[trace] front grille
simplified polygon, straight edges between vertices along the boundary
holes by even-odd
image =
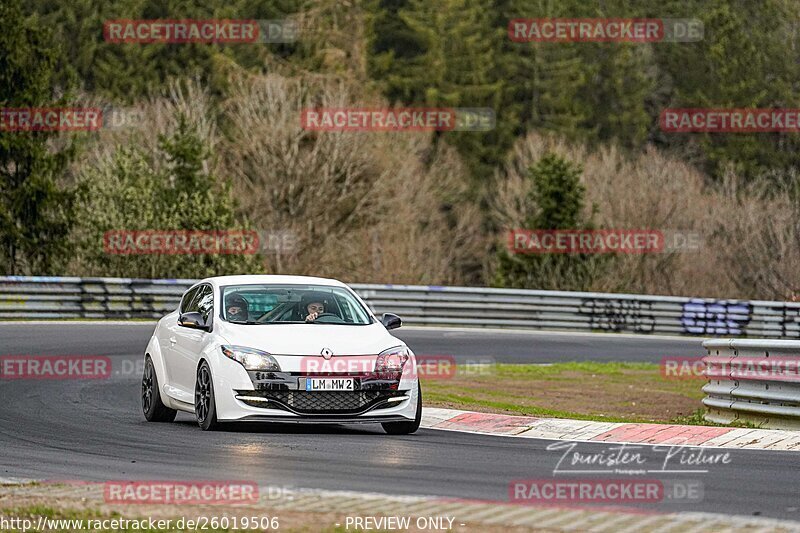
[[[394,390],[333,391],[312,391],[260,390],[258,391],[237,391],[243,396],[255,396],[268,399],[268,402],[249,400],[240,400],[249,405],[273,409],[278,408],[303,414],[351,414],[364,412],[374,407],[378,408],[385,407],[377,405],[388,399],[394,397],[404,396],[406,392]]]

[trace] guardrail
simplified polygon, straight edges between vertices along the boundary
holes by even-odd
[[[363,284],[351,284],[376,313],[393,312],[401,316],[407,324],[545,329],[709,336],[740,336],[800,339],[800,303],[730,300],[621,294],[455,287]],[[86,318],[157,318],[175,308],[181,295],[195,280],[177,279],[155,280],[108,278],[26,277],[0,277],[0,319],[36,318],[43,319]]]
[[[734,421],[751,422],[761,427],[791,429],[800,429],[800,372],[798,368],[800,361],[800,342],[787,340],[741,339],[714,340],[702,343],[709,353],[703,360],[708,383],[702,388],[706,395],[703,402],[707,409],[705,419],[712,422],[728,424]]]

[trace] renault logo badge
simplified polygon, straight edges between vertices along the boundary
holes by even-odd
[[[323,348],[321,352],[321,356],[322,355],[324,359],[328,360],[332,357],[333,353],[330,349],[326,348]]]

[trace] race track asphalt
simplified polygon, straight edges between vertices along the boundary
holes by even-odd
[[[34,479],[130,480],[245,480],[282,487],[336,489],[395,494],[412,494],[506,501],[511,480],[551,478],[561,452],[545,449],[553,441],[489,436],[424,429],[412,436],[387,436],[379,427],[271,425],[236,425],[214,433],[202,433],[189,415],[181,414],[173,424],[145,423],[139,407],[140,377],[137,364],[154,324],[104,325],[74,323],[0,324],[0,355],[105,355],[111,357],[115,372],[104,380],[0,380],[0,476]],[[467,332],[408,328],[399,335],[419,353],[489,356],[508,362],[551,362],[559,360],[657,360],[664,355],[698,355],[699,340],[586,336],[540,333]],[[795,476],[800,453],[750,450],[730,450],[730,463],[707,466],[708,473],[651,474],[661,480],[699,481],[703,487],[702,500],[690,503],[667,501],[654,506],[663,511],[698,511],[800,519],[800,490]],[[659,464],[665,454],[649,446],[638,450],[649,464]],[[581,444],[583,453],[608,451],[609,444]]]
[[[635,361],[658,362],[665,356],[698,357],[702,355],[701,337],[669,337],[638,335],[526,331],[516,330],[402,327],[392,333],[408,344],[417,354],[440,355],[452,355],[458,358],[473,357],[493,357],[497,362],[514,363],[552,363],[562,361]],[[105,324],[88,322],[28,323],[0,323],[0,351],[4,354],[58,355],[129,355],[143,353],[155,326],[154,322],[109,323]]]

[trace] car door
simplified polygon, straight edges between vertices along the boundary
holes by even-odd
[[[161,331],[158,339],[162,354],[167,375],[166,384],[168,389],[178,386],[178,378],[179,374],[178,353],[176,352],[177,336],[180,330],[185,329],[177,325],[180,315],[190,310],[193,301],[196,297],[200,286],[191,288],[184,293],[174,319],[169,318]],[[166,392],[171,396],[174,396],[170,389]]]
[[[193,403],[197,364],[209,333],[201,330],[178,326],[175,333],[176,341],[174,349],[176,355],[175,362],[177,367],[176,382],[179,387],[191,396]],[[185,312],[199,312],[209,324],[213,319],[213,308],[214,298],[212,286],[205,284],[198,286],[198,290]]]

